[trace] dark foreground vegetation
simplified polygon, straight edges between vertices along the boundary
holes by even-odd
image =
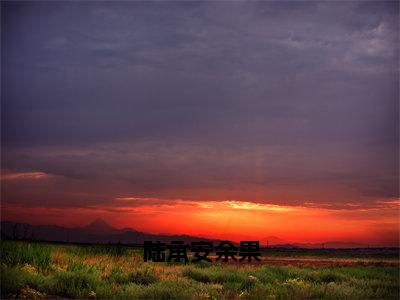
[[[307,263],[303,264],[298,251],[293,261],[285,261],[286,265],[273,265],[267,260],[257,264],[238,264],[204,263],[197,264],[161,263],[143,262],[142,250],[115,245],[92,246],[34,243],[19,241],[1,241],[1,298],[27,298],[31,299],[64,297],[65,298],[93,298],[108,299],[112,298],[147,299],[319,299],[399,299],[399,273],[398,256],[391,254],[390,264],[386,254],[364,261],[358,256],[354,257],[354,253],[344,259],[340,257],[327,266],[317,263],[322,254],[307,257]],[[263,254],[273,261],[278,261],[283,253],[273,249]],[[332,260],[331,252],[327,257]]]

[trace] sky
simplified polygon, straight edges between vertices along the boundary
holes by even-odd
[[[1,207],[2,219],[39,224],[56,224],[64,226],[81,226],[100,216],[117,228],[129,227],[155,233],[180,233],[237,240],[244,238],[262,239],[271,235],[294,242],[352,241],[381,245],[399,245],[399,3],[394,1],[308,2],[29,2],[1,1]]]

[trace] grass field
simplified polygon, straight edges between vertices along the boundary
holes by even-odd
[[[399,299],[399,272],[398,257],[366,258],[354,256],[343,257],[303,256],[298,254],[292,258],[272,251],[264,253],[262,263],[244,263],[238,264],[206,263],[196,264],[143,262],[142,250],[119,246],[85,246],[54,244],[32,243],[18,241],[1,241],[1,298],[94,298],[164,299],[322,299]]]

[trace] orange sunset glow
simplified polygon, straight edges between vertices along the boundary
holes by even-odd
[[[303,2],[273,1],[115,1],[75,1],[55,4],[39,1],[5,1],[2,22],[2,67],[1,115],[1,220],[12,234],[15,222],[23,225],[51,225],[66,231],[84,227],[98,219],[103,225],[151,236],[164,234],[235,240],[251,239],[274,245],[340,243],[357,247],[399,246],[400,224],[399,163],[399,37],[397,3],[388,1]],[[74,241],[84,242],[93,236],[79,235]]]
[[[350,241],[380,246],[396,246],[399,241],[398,201],[383,203],[381,207],[365,209],[361,208],[336,209],[310,207],[302,206],[287,206],[237,201],[194,201],[176,200],[163,204],[161,200],[157,199],[130,197],[113,199],[123,204],[119,206],[95,206],[88,208],[73,208],[63,209],[36,207],[37,208],[3,207],[1,212],[14,220],[29,222],[33,224],[58,224],[72,227],[86,225],[89,220],[101,217],[118,228],[133,228],[142,232],[157,233],[183,234],[221,239],[230,239],[236,241],[243,239],[255,239],[265,243],[270,239],[269,243],[273,244],[276,236],[284,242],[307,243],[322,243],[326,241]],[[144,201],[137,206],[134,201]],[[70,217],[64,219],[65,214]]]
[[[217,300],[270,299],[397,299],[400,292],[400,80],[399,23],[400,1],[386,0],[306,1],[252,0],[161,0],[77,1],[1,0],[0,211],[1,299],[210,299]]]

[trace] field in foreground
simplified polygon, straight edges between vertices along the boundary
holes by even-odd
[[[223,264],[219,263],[161,263],[143,262],[142,250],[118,246],[84,246],[34,243],[11,241],[1,241],[1,298],[88,298],[171,299],[304,299],[310,298],[345,299],[399,299],[399,265],[397,256],[376,258],[355,256],[342,257],[299,255],[293,257],[283,256],[272,251],[264,253],[262,263]]]

